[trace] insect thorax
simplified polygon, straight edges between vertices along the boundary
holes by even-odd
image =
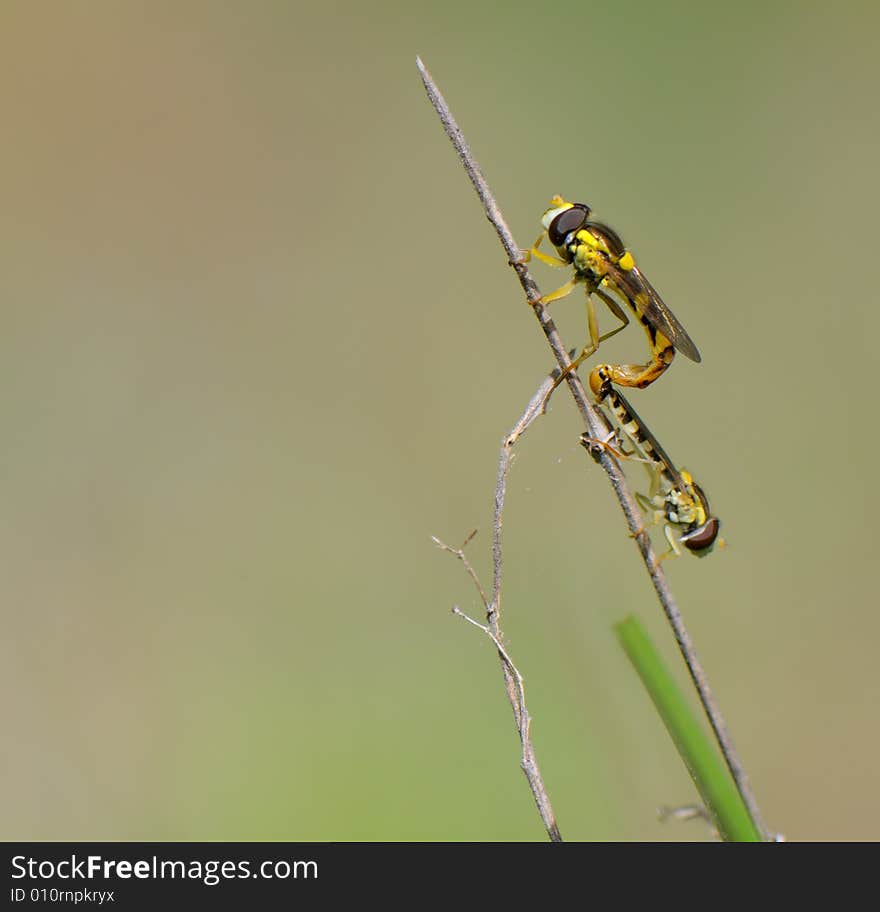
[[[595,277],[601,279],[609,269],[606,257],[592,246],[575,240],[567,249],[570,260],[576,271],[582,275]]]

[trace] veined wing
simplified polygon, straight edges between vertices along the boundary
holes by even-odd
[[[623,270],[618,267],[610,268],[608,277],[644,316],[647,321],[670,341],[676,350],[698,364],[701,360],[700,353],[684,328],[637,266],[629,270]]]
[[[609,392],[609,396],[624,414],[618,417],[624,425],[634,423],[638,431],[632,442],[655,461],[659,461],[675,485],[680,491],[684,491],[685,486],[678,470],[657,439],[634,410],[629,402],[619,391],[616,387],[612,387]]]

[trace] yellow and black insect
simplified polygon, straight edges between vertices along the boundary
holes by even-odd
[[[622,304],[630,309],[646,330],[651,351],[651,360],[644,364],[600,365],[590,373],[590,386],[596,396],[600,390],[599,372],[607,375],[616,385],[644,388],[658,378],[672,362],[676,350],[695,362],[701,362],[699,351],[682,326],[638,267],[618,234],[607,225],[590,219],[591,209],[587,204],[569,202],[556,195],[541,220],[544,230],[531,249],[525,252],[526,260],[533,255],[542,262],[555,267],[573,266],[574,275],[567,283],[541,299],[544,305],[566,297],[580,284],[586,288],[589,341],[566,373],[575,369],[598,349],[600,343],[625,328],[629,319]],[[600,337],[592,294],[602,299],[622,325]],[[558,253],[558,258],[542,253],[538,248],[546,235]]]
[[[636,498],[655,523],[664,522],[664,532],[670,547],[659,559],[681,553],[679,545],[684,545],[690,552],[702,557],[711,552],[716,544],[724,544],[718,539],[721,523],[712,513],[705,493],[686,470],[677,468],[657,440],[624,397],[612,386],[610,376],[599,367],[600,388],[596,399],[610,411],[609,418],[629,440],[638,455],[649,467],[652,477],[651,486],[648,495],[636,494]],[[584,434],[581,439],[582,444],[590,450],[598,442]],[[607,440],[598,445],[608,446]]]

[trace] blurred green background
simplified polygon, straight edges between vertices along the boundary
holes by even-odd
[[[686,556],[667,569],[768,823],[791,839],[880,838],[880,687],[876,582],[878,305],[871,265],[877,241],[880,17],[875,4],[531,3],[4,3],[0,17],[2,328],[0,339],[3,839],[542,839],[491,643],[449,612],[454,602],[476,616],[480,608],[460,564],[431,545],[431,534],[455,544],[479,526],[469,553],[489,584],[489,533],[498,444],[553,361],[512,272],[426,99],[413,61],[420,53],[450,102],[521,245],[532,243],[551,194],[585,200],[620,232],[703,352],[701,366],[680,358],[659,383],[631,398],[670,452],[705,484],[731,547],[701,562]],[[613,621],[636,611],[676,669],[678,655],[606,481],[577,444],[581,426],[565,390],[517,448],[506,516],[505,633],[527,683],[536,751],[567,839],[706,839],[700,823],[658,823],[655,807],[694,801],[693,787],[612,634]],[[584,341],[583,305],[575,297],[553,307],[567,346]],[[642,359],[645,336],[634,326],[602,348],[609,359]],[[561,274],[535,266],[544,291],[559,285]]]

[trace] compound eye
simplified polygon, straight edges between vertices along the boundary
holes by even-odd
[[[564,245],[565,239],[571,232],[579,230],[584,224],[590,213],[590,208],[582,204],[577,203],[557,216],[551,224],[548,230],[549,239],[554,246],[560,247]]]
[[[690,551],[697,553],[706,551],[714,545],[720,530],[720,521],[714,517],[711,518],[683,541],[685,545]]]

